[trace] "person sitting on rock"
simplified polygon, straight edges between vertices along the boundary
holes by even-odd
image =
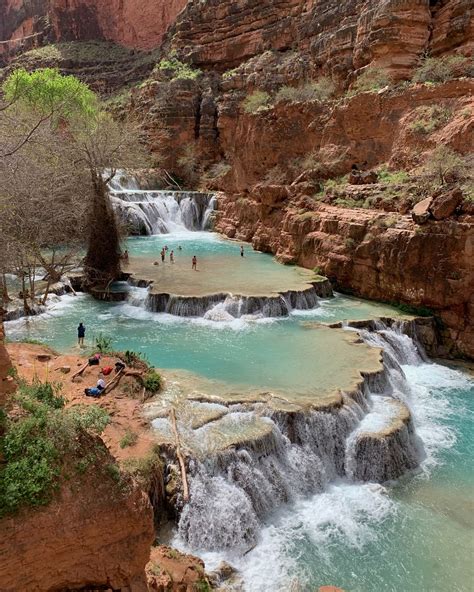
[[[85,395],[87,396],[91,396],[96,398],[100,397],[100,396],[105,389],[106,385],[105,381],[103,377],[103,374],[99,374],[99,379],[98,379],[96,387],[88,388],[85,389]]]

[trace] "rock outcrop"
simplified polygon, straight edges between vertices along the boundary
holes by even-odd
[[[12,367],[9,355],[4,344],[5,338],[3,322],[0,322],[0,409],[4,408],[8,395],[13,392],[15,388],[15,384],[13,379],[10,375],[10,371]]]
[[[463,355],[474,358],[474,302],[473,281],[474,229],[471,216],[462,220],[429,221],[419,230],[409,216],[359,209],[345,209],[320,204],[306,197],[294,198],[291,202],[273,204],[272,208],[253,195],[241,196],[237,199],[232,196],[220,196],[217,230],[238,239],[251,241],[255,248],[276,254],[281,261],[319,269],[334,282],[336,287],[362,297],[392,302],[402,302],[415,307],[428,307],[438,314],[444,323],[446,340],[451,344],[444,354]]]
[[[64,483],[55,500],[49,505],[43,508],[23,510],[17,515],[0,520],[0,553],[2,557],[0,568],[0,589],[4,592],[16,592],[20,590],[43,592],[51,590],[102,589],[125,589],[135,592],[147,592],[145,566],[149,559],[150,547],[154,537],[152,509],[147,495],[131,482],[124,483],[122,489],[111,476],[95,469],[81,479],[73,477]]]

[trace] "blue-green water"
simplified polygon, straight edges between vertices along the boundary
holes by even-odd
[[[383,489],[376,485],[344,482],[332,484],[325,492],[280,508],[262,527],[259,545],[244,557],[228,555],[228,559],[242,571],[248,592],[290,591],[292,585],[305,592],[312,592],[317,586],[331,584],[345,588],[349,592],[470,592],[473,588],[473,510],[474,490],[472,436],[474,384],[467,374],[436,364],[403,367],[411,388],[410,403],[417,429],[427,452],[421,472]],[[330,321],[375,317],[396,312],[387,307],[341,296],[322,302],[318,309],[292,315],[286,319],[247,318],[224,322],[179,318],[148,312],[137,305],[99,303],[86,296],[67,296],[46,314],[27,322],[23,320],[6,324],[9,339],[37,338],[64,352],[75,347],[77,322],[85,322],[89,344],[99,332],[112,336],[114,348],[141,351],[158,367],[183,369],[220,381],[251,386],[306,390],[309,384],[333,380],[336,375],[350,372],[354,360],[344,349],[337,334],[307,328],[307,321]],[[201,256],[235,252],[236,244],[188,232],[188,236],[131,239],[128,244],[131,254],[153,255],[165,244],[174,249],[181,243],[184,254],[191,250]],[[275,265],[270,256],[248,252],[255,265]],[[222,554],[202,554],[210,566],[222,558]]]

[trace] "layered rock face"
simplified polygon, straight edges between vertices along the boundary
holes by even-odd
[[[293,48],[309,53],[315,61],[315,65],[328,72],[343,74],[372,65],[388,68],[395,77],[403,77],[410,71],[424,50],[432,47],[437,52],[458,48],[472,48],[472,29],[474,16],[470,3],[465,0],[451,0],[447,2],[433,2],[429,0],[393,0],[370,2],[363,0],[345,0],[338,2],[323,0],[262,0],[256,4],[253,0],[209,0],[203,1],[190,0],[170,33],[171,45],[185,52],[193,62],[207,68],[225,70],[267,50],[285,51]],[[451,32],[449,43],[444,42]]]
[[[438,313],[444,323],[446,342],[450,344],[443,353],[447,355],[463,355],[474,358],[474,329],[472,322],[474,311],[473,277],[474,231],[472,217],[466,216],[464,220],[430,221],[420,230],[409,217],[366,210],[352,210],[317,204],[307,197],[294,198],[291,203],[272,201],[271,193],[262,189],[263,197],[221,197],[219,201],[221,211],[217,225],[218,230],[231,237],[252,241],[255,248],[274,253],[284,262],[295,263],[311,268],[317,267],[339,287],[360,296],[379,300],[408,303],[412,305],[429,307]]]
[[[5,592],[24,590],[42,592],[51,590],[101,589],[128,590],[135,592],[147,592],[145,570],[154,536],[152,511],[147,495],[130,483],[122,492],[113,480],[91,471],[88,477],[79,483],[74,479],[64,484],[57,499],[46,507],[22,511],[19,515],[0,521],[1,542],[0,589]]]
[[[0,40],[12,42],[0,44],[0,53],[13,52],[23,48],[29,49],[47,40],[66,41],[107,40],[138,49],[148,49],[158,47],[166,31],[186,4],[188,0],[110,0],[98,2],[94,0],[50,0],[46,1],[34,0],[2,0],[0,7]]]

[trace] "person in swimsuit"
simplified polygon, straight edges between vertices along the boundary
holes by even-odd
[[[170,253],[170,260],[171,264],[174,264],[174,253],[173,249]]]
[[[165,252],[166,254],[164,247],[161,252],[161,258],[163,264],[165,261]]]
[[[194,255],[192,259],[192,268],[193,270],[197,270],[197,257]]]
[[[244,257],[244,247],[242,246],[241,245],[240,250],[241,257]]]

